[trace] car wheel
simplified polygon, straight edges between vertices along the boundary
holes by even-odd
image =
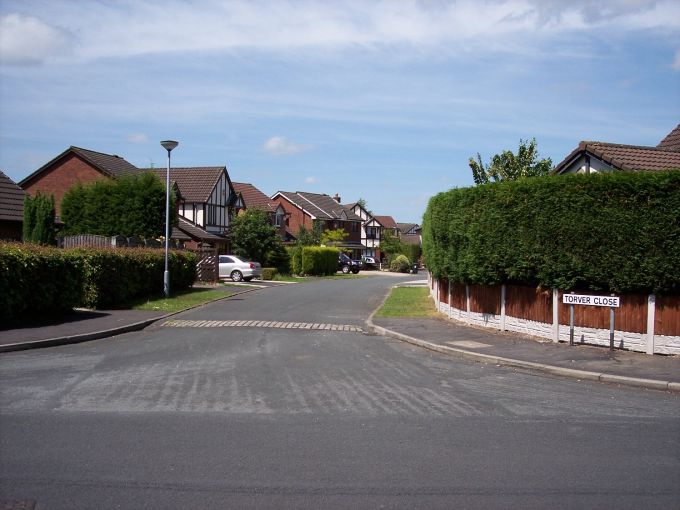
[[[251,281],[254,278],[252,277],[244,277],[243,280],[247,282]]]
[[[349,274],[350,270],[350,267],[347,265],[343,265],[341,269],[343,274]]]
[[[237,270],[236,270],[231,273],[231,279],[235,282],[240,282],[243,280],[243,276],[241,272]]]
[[[359,268],[353,268],[352,271],[353,274],[358,274],[360,270]]]

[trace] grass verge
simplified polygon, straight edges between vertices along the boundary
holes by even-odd
[[[324,276],[313,276],[303,277],[277,274],[272,281],[295,282],[300,283],[319,280],[326,279],[348,279],[365,278],[367,275],[355,274],[347,274],[337,273],[339,274]]]
[[[401,317],[432,317],[438,315],[433,302],[429,296],[429,289],[425,287],[397,287],[393,289],[383,305],[375,315],[376,318]]]
[[[227,290],[222,290],[223,288],[212,289],[206,288],[193,288],[185,291],[178,292],[173,294],[167,299],[163,296],[132,302],[129,307],[130,309],[137,310],[160,311],[169,313],[178,311],[205,303],[212,300],[233,295],[235,292]]]

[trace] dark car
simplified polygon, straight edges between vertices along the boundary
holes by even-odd
[[[343,253],[340,253],[338,260],[338,270],[342,271],[343,274],[348,274],[351,272],[355,274],[359,273],[361,266],[361,261],[351,259],[350,257]]]

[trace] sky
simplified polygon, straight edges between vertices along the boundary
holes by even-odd
[[[363,198],[374,214],[393,216],[399,222],[420,223],[429,198],[443,190],[474,185],[467,160],[479,152],[485,162],[504,149],[516,150],[521,140],[536,138],[539,154],[557,164],[583,140],[654,146],[680,122],[680,0],[489,0],[229,1],[119,0],[63,1],[1,0],[0,5],[0,170],[18,182],[72,145],[121,156],[138,167],[166,167],[166,152],[158,143],[169,138],[180,142],[172,154],[172,166],[226,166],[233,181],[252,183],[269,196],[279,190],[340,194],[344,204]]]

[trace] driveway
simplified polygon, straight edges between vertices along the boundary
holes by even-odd
[[[144,331],[81,344],[0,355],[0,456],[1,498],[7,502],[37,502],[37,508],[550,508],[672,508],[680,503],[680,398],[674,394],[553,378],[490,365],[463,362],[383,337],[370,336],[358,330],[393,284],[419,276],[381,277],[326,281],[270,288],[214,303],[173,317],[189,325],[180,327],[156,325]],[[357,331],[271,327],[281,323],[356,326]]]

